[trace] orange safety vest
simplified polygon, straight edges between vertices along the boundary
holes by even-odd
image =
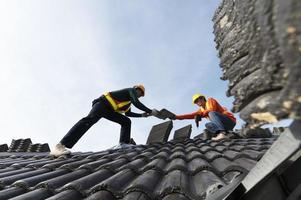
[[[112,107],[115,112],[124,113],[131,109],[130,108],[131,101],[128,101],[120,102],[115,99],[113,99],[113,98],[109,92],[104,94],[104,97],[108,100]]]
[[[212,109],[213,106],[214,108],[214,110],[221,113],[225,115],[235,122],[236,122],[236,119],[232,113],[228,111],[225,107],[220,106],[216,100],[215,99],[216,104],[212,105],[210,104],[211,102],[210,103],[209,98],[206,102],[205,108],[201,107],[200,108],[201,111],[204,111],[208,109]],[[214,100],[213,98],[210,99]]]

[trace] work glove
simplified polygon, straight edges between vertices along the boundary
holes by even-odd
[[[142,117],[145,117],[146,118],[150,116],[150,113],[144,112],[146,113],[142,113]]]
[[[202,116],[200,115],[196,115],[194,119],[195,119],[195,122],[198,129],[199,126],[199,121],[203,120],[202,119]]]
[[[152,113],[151,111],[150,115],[158,117],[157,116],[159,115],[159,111],[155,109],[152,109]]]

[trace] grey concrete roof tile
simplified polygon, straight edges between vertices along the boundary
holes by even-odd
[[[58,159],[54,160],[52,161],[54,162],[46,164],[41,167],[44,168],[48,168],[52,170],[53,170],[60,167],[65,164],[70,163],[77,161],[79,160],[77,159]]]
[[[163,199],[162,197],[162,200],[176,200],[174,199],[179,200],[189,200],[191,199],[182,194],[174,193],[175,194],[170,194],[166,195]]]
[[[208,151],[205,153],[205,157],[208,158],[206,159],[210,161],[222,156],[224,155],[222,154],[221,153],[217,151],[211,150],[212,151]]]
[[[208,145],[202,145],[204,146],[200,147],[200,149],[202,153],[206,153],[206,152],[214,150],[214,147],[212,147]]]
[[[128,169],[132,169],[137,171],[143,167],[147,163],[147,159],[143,158],[139,158],[141,159],[135,159],[132,161],[122,166],[117,170],[120,171],[118,170]]]
[[[57,170],[44,173],[33,176],[32,176],[18,180],[12,184],[14,186],[23,188],[28,189],[29,187],[33,187],[39,183],[53,178],[61,176],[68,173],[68,171],[67,170],[63,170],[59,169],[61,170]]]
[[[224,181],[217,175],[213,172],[208,170],[203,170],[199,172],[192,177],[192,180],[194,188],[193,189],[200,199],[204,199],[212,190],[219,188],[225,185]]]
[[[83,164],[77,168],[82,169],[87,169],[91,171],[96,169],[103,165],[104,164],[105,164],[111,161],[110,159],[102,159],[94,161],[87,163]]]
[[[186,155],[184,151],[175,151],[177,152],[173,152],[170,156],[169,159],[174,160],[172,159],[181,158],[185,159]]]
[[[226,140],[218,141],[214,141],[210,140],[212,141],[208,142],[209,146],[214,147],[218,146],[223,145],[223,141],[224,141]]]
[[[110,170],[115,171],[119,168],[128,163],[130,162],[128,160],[124,158],[120,158],[120,159],[112,161],[102,165],[98,168],[96,170],[102,169],[106,169]]]
[[[189,126],[186,126],[177,130],[174,132],[174,136],[173,139],[176,140],[182,140],[189,139],[191,134],[192,129],[192,125],[187,125]]]
[[[122,154],[115,159],[123,158],[127,158],[125,159],[130,160],[134,158],[135,159],[138,154],[139,156],[141,152],[140,152],[132,151],[134,152],[130,152],[123,154]],[[150,150],[149,152],[152,154],[152,153]]]
[[[156,169],[162,172],[164,171],[164,169],[167,164],[167,163],[166,159],[162,158],[157,158],[153,160],[143,167],[141,171],[146,171],[150,169]]]
[[[69,199],[76,200],[82,200],[83,198],[82,194],[75,190],[69,189],[71,190],[66,190],[55,195],[51,197],[47,198],[47,200],[71,200]]]
[[[23,152],[25,151],[32,142],[31,141],[28,137],[27,139],[16,139],[18,140],[13,139],[9,148],[8,152],[19,152],[23,150]]]
[[[160,146],[159,150],[162,151],[171,152],[173,146],[172,145],[167,143],[166,145],[160,145]]]
[[[99,159],[106,155],[108,155],[108,152],[106,151],[100,151],[102,152],[97,152],[92,154],[88,156],[87,155],[87,159]]]
[[[198,152],[199,148],[193,145],[190,145],[185,148],[186,152],[188,152],[196,150],[197,150]]]
[[[112,152],[114,153],[109,153],[101,158],[105,159],[109,159],[113,160],[121,154],[117,152]]]
[[[227,150],[223,152],[223,155],[232,160],[233,160],[238,157],[242,155],[241,153],[236,151],[231,150]]]
[[[259,151],[251,150],[245,149],[247,150],[244,150],[240,153],[244,153],[242,154],[246,155],[254,160],[258,160],[264,155],[265,151]]]
[[[9,168],[0,169],[0,175],[1,173],[10,172],[16,170],[16,169],[12,167],[7,167]]]
[[[111,192],[104,190],[100,190],[102,191],[98,191],[90,195],[89,197],[85,198],[85,200],[117,200],[117,199]]]
[[[121,199],[123,200],[150,200],[152,199],[148,197],[145,193],[141,192],[134,191],[136,192],[131,192],[127,194],[126,194],[124,198]]]
[[[254,160],[247,158],[239,158],[234,161],[234,162],[238,164],[236,165],[238,165],[249,171],[255,166],[256,162],[256,160]]]
[[[161,152],[153,156],[154,160],[155,159],[159,158],[168,159],[170,155],[170,153],[165,151],[161,151]]]
[[[97,152],[77,152],[68,157],[63,157],[55,159],[46,153],[32,153],[6,152],[0,153],[0,179],[5,181],[0,190],[0,194],[9,195],[13,197],[35,198],[37,194],[41,194],[43,198],[62,199],[82,198],[93,199],[151,199],[162,199],[171,198],[175,193],[180,198],[186,198],[193,200],[203,198],[226,184],[230,184],[233,180],[253,167],[273,141],[268,139],[256,139],[234,139],[217,142],[199,139],[180,141],[172,141],[164,143],[158,143],[147,145],[137,145],[130,149],[112,150]]]
[[[136,172],[130,169],[125,169],[117,173],[105,180],[100,183],[92,188],[91,190],[94,194],[95,191],[104,190],[104,189],[109,191],[113,193],[114,194],[121,194],[123,191],[131,181],[133,181],[138,175]]]
[[[34,187],[37,188],[45,188],[49,190],[53,191],[58,188],[59,188],[68,183],[72,181],[80,178],[85,176],[89,174],[89,171],[84,169],[80,169],[80,170],[75,171],[65,174],[61,176],[50,179],[46,181],[41,182]]]
[[[30,177],[45,173],[46,173],[50,170],[46,169],[36,169],[38,170],[34,170],[13,175],[4,177],[3,176],[0,180],[0,185],[1,187],[9,185],[21,179]]]
[[[233,145],[233,141],[229,140],[227,141],[223,141],[223,145],[228,146],[228,147]]]
[[[83,159],[81,160],[76,161],[69,163],[65,164],[59,167],[61,169],[68,169],[68,170],[72,171],[84,164],[91,162],[93,160],[87,159]]]
[[[233,161],[230,160],[224,157],[219,157],[215,159],[210,163],[218,172],[222,173],[226,171],[226,170],[229,166],[233,166]]]
[[[33,160],[29,159],[29,160],[24,161],[12,164],[11,167],[19,168],[24,167],[33,163],[35,164],[39,162],[48,161],[44,159],[42,160],[36,161],[38,160]]]
[[[193,174],[194,174],[202,170],[211,168],[212,170],[212,166],[204,159],[200,158],[195,158],[189,162],[188,165],[188,169],[192,175]]]
[[[149,148],[147,148],[148,151],[153,152],[158,152],[159,146],[151,146],[151,144]]]
[[[197,149],[197,150],[190,151],[186,156],[187,161],[188,160],[191,160],[195,158],[205,158],[205,155],[201,152],[199,152],[201,151]]]
[[[171,171],[163,177],[162,181],[158,184],[156,188],[155,193],[159,194],[161,197],[171,193],[179,193],[190,194],[190,187],[188,175],[184,172],[180,170],[175,170]]]
[[[237,146],[232,146],[227,149],[229,149],[237,151],[243,151],[241,150],[246,149],[246,147],[241,145],[235,145]]]
[[[242,173],[241,171],[234,171],[236,170],[228,172],[227,173],[223,175],[223,180],[228,184],[230,183],[239,176],[243,174]]]
[[[102,170],[95,171],[95,172],[88,175],[72,181],[68,183],[61,188],[61,190],[73,189],[84,194],[85,194],[85,190],[87,190],[91,188],[100,183],[106,179],[112,176],[113,174],[110,170],[104,169],[100,169]]]
[[[93,155],[93,152],[73,152],[71,156],[71,158],[76,159],[80,159],[85,158],[89,156]]]
[[[19,168],[23,166],[22,163],[27,161],[24,161],[24,159],[18,159],[12,160],[13,159],[8,159],[6,160],[1,163],[0,162],[0,167],[3,168],[10,167],[8,166],[14,165],[15,168]],[[20,165],[16,165],[20,163],[21,163]]]
[[[124,190],[128,192],[131,191],[142,191],[150,196],[152,196],[153,193],[157,184],[161,181],[162,177],[162,173],[161,173],[157,170],[152,169],[146,171],[142,174],[136,177],[129,185],[129,186]]]
[[[0,173],[0,178],[11,176],[19,174],[28,172],[33,170],[34,169],[23,168],[22,169],[10,171],[6,172]]]
[[[154,153],[152,152],[144,152],[140,154],[138,154],[135,158],[135,159],[146,158],[146,159],[154,156]]]
[[[151,130],[147,140],[147,144],[150,144],[156,142],[167,142],[170,132],[173,126],[172,121],[169,121],[153,126]]]
[[[3,200],[12,198],[18,196],[19,196],[27,192],[25,189],[16,187],[12,187],[10,188],[4,189],[0,191],[0,199],[4,199]]]
[[[173,158],[166,167],[165,170],[167,172],[171,172],[169,171],[176,170],[187,171],[187,164],[185,160],[181,158],[174,158],[174,160]]]
[[[40,160],[26,165],[25,167],[30,168],[39,168],[48,164],[55,163],[56,163],[59,161],[57,160],[52,159],[52,160],[47,159],[45,160]]]
[[[176,144],[175,144],[173,148],[171,150],[172,153],[179,151],[185,152],[185,146],[182,144],[178,143]]]
[[[158,117],[162,119],[166,119],[167,118],[171,119],[174,118],[175,114],[164,108],[165,109],[161,109],[159,112],[159,116]]]
[[[1,144],[0,147],[0,152],[6,152],[8,149],[8,145],[6,144]]]
[[[41,189],[34,190],[26,193],[22,195],[18,196],[15,197],[10,199],[11,200],[34,200],[32,199],[37,200],[43,200],[53,195],[53,193],[52,193],[46,189],[41,188]]]

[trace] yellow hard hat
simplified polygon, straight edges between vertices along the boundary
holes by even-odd
[[[146,95],[145,94],[145,87],[141,84],[137,85],[135,85],[134,88],[137,88],[141,90],[142,92],[142,96]]]
[[[196,100],[200,98],[200,97],[204,97],[205,99],[205,96],[201,94],[198,93],[198,94],[193,95],[192,98],[192,103],[195,104]]]

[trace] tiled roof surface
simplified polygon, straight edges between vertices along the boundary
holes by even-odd
[[[75,200],[80,199],[99,199],[114,200],[119,199],[130,200],[145,200],[156,199],[169,200],[173,199],[188,200],[204,199],[221,188],[232,183],[235,179],[249,171],[263,155],[276,138],[253,139],[235,139],[216,142],[210,140],[190,139],[179,142],[173,141],[165,143],[158,143],[147,145],[137,145],[127,149],[119,150],[109,150],[98,152],[73,153],[69,158],[54,158],[45,153],[28,153],[8,152],[0,153],[0,199],[65,199]]]

